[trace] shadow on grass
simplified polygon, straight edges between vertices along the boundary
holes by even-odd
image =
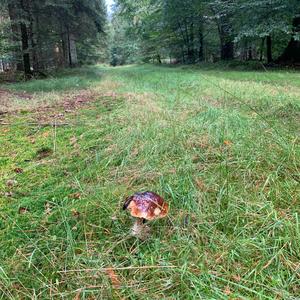
[[[91,86],[97,83],[102,80],[103,73],[99,67],[86,67],[71,69],[67,69],[59,71],[49,75],[49,77],[45,79],[41,79],[33,80],[25,82],[15,83],[7,86],[11,89],[17,91],[24,91],[29,93],[48,92],[54,92],[76,90],[89,88]]]

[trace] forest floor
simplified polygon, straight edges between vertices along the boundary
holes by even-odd
[[[0,299],[284,299],[296,299],[300,294],[300,221],[299,176],[300,73],[289,71],[242,71],[211,68],[132,66],[112,68],[100,66],[65,71],[47,79],[0,86]],[[152,190],[164,196],[170,205],[170,217],[150,223],[152,236],[144,242],[130,236],[132,218],[121,209],[124,198],[135,191]]]

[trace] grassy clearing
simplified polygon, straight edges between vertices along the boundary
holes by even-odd
[[[95,67],[72,71],[51,79],[10,85],[6,87],[15,92],[31,93],[35,104],[16,95],[12,96],[15,113],[1,116],[0,139],[1,148],[0,167],[0,295],[1,299],[83,299],[283,299],[292,299],[300,294],[299,158],[300,74],[286,71],[258,72],[142,66],[130,66],[119,68]],[[151,223],[152,237],[144,242],[131,238],[128,234],[132,221],[121,209],[123,199],[132,192],[150,189],[162,194],[171,204],[170,218]],[[85,100],[68,110],[63,103],[77,100]]]

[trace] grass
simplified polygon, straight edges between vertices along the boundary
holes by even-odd
[[[284,299],[296,299],[300,293],[299,157],[300,73],[283,71],[264,72],[206,68],[135,66],[112,68],[96,66],[67,72],[57,77],[6,86],[12,93],[10,105],[11,114],[1,116],[0,137],[1,150],[0,165],[0,299]],[[139,190],[152,190],[162,194],[171,206],[169,218],[151,223],[152,235],[147,241],[139,241],[129,235],[132,219],[121,210],[123,198]],[[78,98],[92,101],[68,110],[64,107],[65,98],[75,102]],[[32,100],[20,98],[20,92],[30,93]]]

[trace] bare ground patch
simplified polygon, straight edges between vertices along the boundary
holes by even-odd
[[[67,114],[70,114],[98,100],[102,101],[104,106],[110,110],[110,105],[117,100],[120,96],[115,93],[108,93],[91,90],[82,90],[75,93],[70,93],[62,95],[48,93],[43,95],[17,94],[7,91],[0,93],[0,123],[7,123],[7,118],[23,114],[29,114],[32,121],[40,123],[52,121],[54,119],[58,122],[63,122]]]

